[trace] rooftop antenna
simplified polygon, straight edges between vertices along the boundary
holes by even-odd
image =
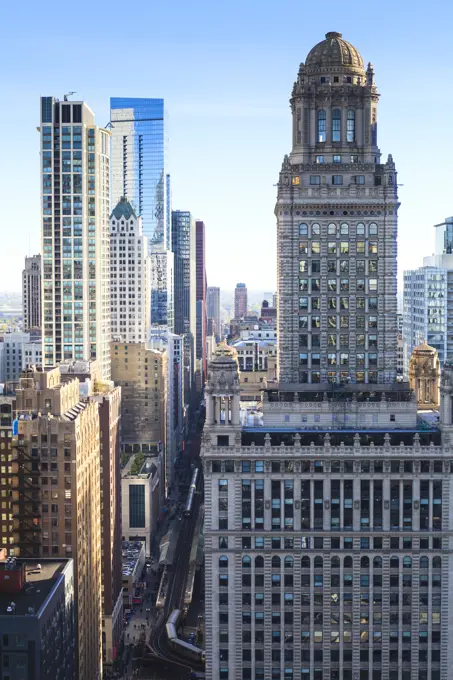
[[[78,92],[72,91],[64,95],[64,101],[66,102],[68,101],[68,97],[73,95],[77,93]]]

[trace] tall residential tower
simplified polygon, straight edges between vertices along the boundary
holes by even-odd
[[[197,354],[196,313],[196,233],[195,220],[189,211],[172,211],[172,240],[175,266],[174,271],[175,328],[176,333],[184,337],[184,390],[186,405],[190,403],[195,385],[195,358]]]
[[[397,173],[391,156],[382,164],[377,138],[378,95],[371,63],[366,70],[360,53],[338,33],[332,32],[309,52],[305,64],[301,64],[291,97],[292,125],[292,150],[289,157],[285,156],[279,178],[276,209],[278,266],[278,378],[280,382],[385,383],[393,381],[396,375],[397,297]]]
[[[197,351],[196,355],[197,365],[197,374],[200,378],[200,386],[205,383],[207,370],[206,355],[207,312],[207,289],[206,266],[206,248],[205,225],[203,221],[197,219],[196,224],[196,339]]]
[[[248,301],[247,288],[245,283],[237,283],[234,293],[234,319],[240,319],[246,316],[247,314]]]
[[[207,313],[208,325],[210,332],[214,331],[217,342],[220,338],[221,334],[220,307],[220,287],[207,287]]]
[[[41,298],[42,293],[41,289],[42,285],[41,280],[41,255],[35,255],[30,257],[25,257],[25,267],[22,273],[22,295],[23,323],[25,331],[41,329],[42,318],[41,311],[42,307]]]
[[[43,354],[44,366],[54,366],[65,360],[98,360],[103,379],[110,376],[110,253],[109,249],[110,151],[110,132],[96,126],[93,111],[83,102],[59,101],[53,97],[41,97],[41,195],[42,229]]]

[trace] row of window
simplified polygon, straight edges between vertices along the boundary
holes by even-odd
[[[299,242],[299,255],[324,255],[322,256],[330,255],[340,256],[343,255],[378,255],[378,241],[357,241],[356,243],[348,241],[344,241],[339,243],[335,241],[323,242],[324,249],[320,241],[308,241],[304,240]],[[355,253],[354,251],[355,244]]]
[[[342,113],[341,109],[333,109],[331,113],[331,142],[342,142],[342,127],[341,123]],[[323,109],[317,111],[317,141],[323,143],[327,141],[327,115],[325,110]],[[346,116],[346,141],[352,144],[355,140],[355,111],[352,109],[348,109]]]
[[[318,555],[314,557],[304,556],[301,559],[301,569],[321,569],[328,566],[328,559]],[[394,555],[390,557],[389,563],[390,569],[400,570],[402,566],[404,569],[412,569],[413,559],[411,556],[407,555],[401,557]],[[294,558],[290,554],[282,558],[278,555],[271,556],[271,568],[280,570],[283,565],[285,570],[293,569],[294,565]],[[421,555],[419,559],[419,566],[420,570],[429,570],[430,564],[433,569],[441,569],[442,565],[442,558],[439,556],[430,557]],[[342,566],[346,569],[353,569],[353,560],[352,556],[339,557],[334,555],[330,560],[330,568],[334,570],[339,570]],[[366,556],[360,557],[360,569],[382,569],[383,565],[383,560],[381,556],[376,556],[373,558]],[[252,558],[246,554],[242,559],[242,569],[251,569],[252,563]],[[264,569],[264,557],[259,555],[255,557],[254,563],[255,569]],[[228,557],[222,554],[219,558],[219,569],[228,569]],[[351,584],[353,577],[352,573],[346,575],[345,583]],[[303,585],[309,585],[310,574],[305,574],[304,577],[306,581]],[[438,583],[437,577],[435,582]],[[422,577],[426,579],[426,575]]]
[[[386,549],[397,550],[411,550],[413,546],[413,541],[411,537],[404,536],[401,540],[399,537],[386,538],[378,537],[371,538],[364,536],[360,536],[360,550],[367,550],[371,549],[378,550]],[[301,537],[301,548],[306,549],[321,550],[326,549],[337,550],[344,549],[345,551],[353,549],[353,539],[350,537],[340,538],[332,536],[328,544],[329,539],[315,536],[316,537]],[[283,538],[273,536],[266,544],[264,536],[253,536],[253,545],[256,550],[261,550],[268,547],[274,550],[292,550],[294,547],[294,538],[286,536]],[[440,550],[442,546],[442,539],[438,538],[419,538],[419,550]],[[247,550],[252,549],[252,536],[242,536],[242,550]]]
[[[309,178],[309,184],[312,186],[321,186],[321,175],[311,175]],[[365,185],[365,175],[352,175],[351,178],[352,182],[357,185]],[[335,186],[343,185],[343,175],[331,175],[331,184]],[[373,179],[375,179],[375,185],[379,186],[381,178],[377,176]]]
[[[352,666],[341,671],[333,669],[326,674],[321,667],[315,666],[310,669],[309,664],[301,668],[300,671],[285,666],[282,673],[280,666],[271,668],[271,680],[306,680],[347,680],[353,680],[353,675]],[[410,670],[402,671],[395,669],[397,662],[391,662],[391,666],[387,676],[389,680],[440,680],[441,676],[440,670],[436,668],[432,668],[428,675],[427,669],[420,669],[416,675]],[[264,680],[265,676],[265,672],[264,667],[259,667],[255,666],[255,671],[252,675],[252,668],[243,668],[241,676],[242,680]],[[219,680],[229,680],[230,678],[228,666],[221,665],[219,669]],[[381,670],[373,670],[371,673],[372,680],[382,680],[383,675]],[[366,670],[360,669],[360,680],[370,680],[370,676],[368,666]],[[348,663],[352,663],[352,650],[348,654],[346,650],[343,653],[343,660]],[[236,674],[234,680],[239,680]]]
[[[354,231],[353,225],[351,231],[348,223],[344,222],[339,224],[333,223],[329,223],[327,227],[327,235],[339,237],[342,236],[353,235]],[[314,223],[310,226],[306,223],[299,223],[299,234],[303,236],[310,236],[312,237],[321,235],[321,227],[319,223]],[[355,233],[357,236],[362,235],[374,236],[378,234],[378,225],[375,223],[370,223],[367,229],[364,223],[360,222],[355,227]]]
[[[357,367],[377,367],[378,363],[378,357],[377,353],[370,352],[368,353],[360,353],[354,354],[354,360]],[[321,353],[305,353],[299,353],[299,367],[319,367],[321,364]],[[350,356],[348,352],[340,352],[336,353],[327,353],[327,366],[348,366],[349,364]]]
[[[315,278],[299,278],[299,292],[319,293],[323,289],[330,293],[349,293],[351,283],[351,289],[355,287],[357,292],[366,292],[370,293],[377,292],[377,279],[373,278],[366,279],[332,278],[327,279]],[[331,302],[331,309],[335,303]]]
[[[384,460],[362,460],[358,461],[348,460],[332,460],[326,461],[315,459],[313,460],[298,460],[299,467],[301,473],[319,472],[342,473],[348,474],[356,472],[382,474],[384,470]],[[385,472],[401,474],[414,472],[414,462],[410,460],[393,459],[386,462]],[[444,461],[440,460],[424,460],[419,461],[421,474],[442,474]],[[288,472],[295,473],[295,460],[271,460],[269,470],[273,473]],[[241,469],[243,473],[264,473],[266,463],[262,460],[241,460]],[[234,460],[212,460],[212,472],[217,473],[221,472],[234,473]],[[219,493],[228,493],[228,479],[218,479]],[[453,461],[449,461],[450,471],[453,472]]]
[[[359,163],[359,156],[355,154],[345,157],[335,153],[332,157],[332,163],[339,164],[343,162],[352,164]],[[324,164],[326,156],[322,154],[315,156],[315,164]]]
[[[344,274],[349,273],[350,261],[351,263],[351,268],[352,270],[355,263],[356,273],[366,273],[370,274],[377,273],[378,264],[377,260],[352,260],[346,259],[342,260],[336,259],[338,260],[327,260],[327,273]],[[320,274],[321,270],[321,260],[307,259],[305,260],[300,260],[299,267],[300,273]],[[442,308],[438,309],[440,313]],[[368,262],[368,267],[366,266]]]

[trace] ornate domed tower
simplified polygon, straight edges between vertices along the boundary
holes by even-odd
[[[411,389],[415,392],[418,409],[437,409],[439,405],[440,365],[438,354],[436,349],[424,342],[414,349],[409,362],[409,380]]]
[[[338,383],[345,382],[386,383],[394,381],[396,374],[397,213],[398,203],[396,169],[391,155],[383,165],[377,139],[378,99],[373,67],[369,63],[366,71],[360,53],[338,33],[331,32],[309,52],[305,65],[301,63],[290,101],[293,121],[291,154],[285,156],[279,178],[276,209],[278,264],[278,377],[282,383]]]
[[[206,438],[216,446],[231,446],[235,444],[235,434],[240,432],[240,388],[238,364],[236,351],[224,343],[220,343],[217,347],[214,357],[208,366],[206,393],[206,418],[203,437],[206,444]]]

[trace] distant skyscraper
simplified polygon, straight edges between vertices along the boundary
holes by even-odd
[[[109,264],[110,132],[96,127],[93,111],[83,102],[61,102],[52,97],[41,97],[41,154],[43,321],[43,357],[45,366],[54,366],[65,360],[98,360],[103,379],[110,375],[110,286]]]
[[[183,363],[183,338],[165,330],[153,328],[150,333],[149,348],[155,350],[165,351],[167,355],[166,400],[166,416],[164,462],[165,492],[174,483],[174,464],[182,449],[183,421],[183,382],[184,378]]]
[[[214,321],[214,326],[215,336],[218,342],[219,341],[221,332],[220,311],[220,287],[215,287],[209,286],[207,289],[207,318]]]
[[[123,196],[113,210],[110,219],[110,244],[111,256],[110,265],[111,287],[111,328],[112,338],[128,343],[135,342],[147,342],[150,318],[149,298],[150,294],[150,257],[148,253],[148,240],[143,234],[141,218],[137,216],[132,206]]]
[[[0,343],[0,383],[11,382],[17,382],[23,369],[32,364],[42,365],[42,343],[41,338],[33,338],[30,333],[14,332],[4,334],[3,339]]]
[[[441,367],[448,361],[453,360],[453,337],[449,329],[453,323],[453,254],[443,254],[424,258],[424,266],[417,269],[404,271],[403,283],[403,331],[405,372],[408,370],[408,363],[414,349],[424,341],[437,350]]]
[[[197,353],[196,330],[196,234],[195,221],[190,212],[184,211],[172,211],[172,238],[174,258],[174,273],[175,333],[184,336],[184,387],[186,403],[190,402],[193,395],[195,372],[195,358]]]
[[[247,288],[245,283],[238,283],[235,290],[234,295],[234,319],[241,319],[247,315],[248,299],[247,292]]]
[[[170,178],[167,168],[166,147],[166,116],[163,99],[123,98],[111,98],[112,146],[112,196],[114,205],[124,196],[130,201],[137,214],[141,216],[143,224],[143,232],[148,239],[148,246],[151,257],[151,325],[156,326],[163,326],[172,331],[174,326],[173,313],[173,263],[171,233],[171,201]]]
[[[444,223],[435,225],[436,230],[435,243],[435,255],[452,254],[453,252],[453,217],[447,217]]]
[[[35,255],[30,257],[25,257],[25,267],[22,274],[22,301],[24,330],[28,331],[32,329],[41,329],[42,316],[41,315],[41,297],[42,293],[41,286],[41,255]]]
[[[196,339],[197,351],[196,358],[201,364],[201,379],[204,384],[206,377],[207,366],[206,361],[206,353],[207,307],[206,253],[205,226],[204,222],[197,220],[196,223],[196,283],[197,317],[196,321],[197,327]]]
[[[292,150],[290,156],[285,156],[280,173],[275,213],[277,218],[278,294],[278,378],[279,382],[338,383],[390,383],[396,377],[397,299],[397,224],[398,200],[396,167],[390,155],[383,164],[377,138],[379,97],[371,64],[365,69],[362,57],[355,47],[343,40],[340,33],[332,32],[309,52],[305,65],[301,63],[290,101],[293,120]]]

